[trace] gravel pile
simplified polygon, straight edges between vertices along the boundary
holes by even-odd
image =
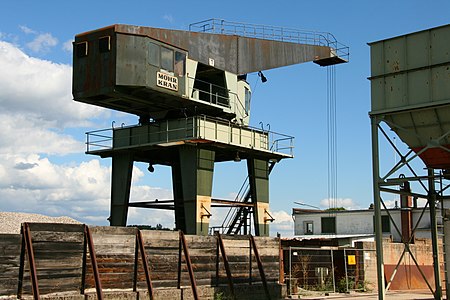
[[[81,224],[81,223],[69,217],[64,216],[58,217],[53,217],[37,214],[26,213],[8,212],[0,212],[0,233],[15,234],[20,234],[21,223],[25,222],[44,223],[54,223],[77,224]]]

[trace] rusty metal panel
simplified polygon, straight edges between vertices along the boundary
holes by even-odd
[[[450,25],[440,27],[375,42],[369,44],[371,49],[371,65],[372,109],[371,114],[387,113],[435,105],[450,105],[450,43]]]
[[[117,49],[117,57],[115,69],[116,73],[115,85],[132,86],[137,86],[146,87],[146,77],[148,49],[148,40],[140,36],[118,34],[116,35]]]
[[[420,156],[427,166],[439,169],[450,168],[450,43],[450,25],[448,25],[370,43],[371,57],[371,115],[381,115],[391,128],[401,139],[405,143]]]
[[[252,38],[233,35],[215,34],[145,27],[126,25],[116,25],[116,32],[139,35],[144,35],[185,50],[189,52],[189,57],[202,63],[206,64],[210,64],[210,58],[214,59],[214,66],[219,69],[231,72],[235,74],[243,74],[311,61],[324,58],[328,58],[332,55],[330,47],[292,43]]]
[[[109,27],[99,30],[80,36],[75,37],[73,56],[73,93],[75,98],[82,97],[91,97],[99,95],[99,93],[106,94],[114,90],[115,78],[115,44],[116,44],[114,31],[114,27]],[[99,48],[99,38],[110,36],[110,51],[100,53]],[[78,57],[76,47],[82,43],[87,43],[87,50],[89,55],[82,57]]]
[[[420,273],[416,265],[409,265],[403,264],[398,267],[397,272],[394,279],[391,283],[390,290],[405,290],[424,289],[428,289],[427,283]],[[429,286],[434,286],[434,280],[433,265],[421,265],[420,267],[428,282]],[[385,277],[386,281],[389,281],[395,269],[396,265],[384,264],[385,273]]]
[[[291,65],[307,62],[330,56],[330,47],[309,45],[275,41],[258,39],[253,38],[239,37],[238,40],[239,47],[238,64],[239,68],[238,69],[239,73],[248,73],[260,70],[264,70]]]

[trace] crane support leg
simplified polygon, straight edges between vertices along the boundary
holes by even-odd
[[[211,198],[215,156],[215,152],[210,150],[202,149],[195,146],[181,146],[178,150],[178,160],[172,166],[173,191],[175,203],[175,216],[176,228],[187,234],[207,235],[209,227],[209,219],[211,215]]]
[[[268,223],[272,220],[269,213],[269,163],[265,160],[251,158],[247,158],[247,164],[250,186],[251,199],[254,206],[254,227],[256,236],[269,236],[269,227]]]
[[[133,158],[131,153],[120,153],[112,156],[111,202],[110,226],[126,226],[127,221],[128,203],[129,205],[130,192],[133,164]]]

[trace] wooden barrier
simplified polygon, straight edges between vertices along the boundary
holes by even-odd
[[[0,234],[0,295],[13,295],[17,293],[19,277],[20,257],[22,236],[19,234]]]
[[[139,230],[131,227],[92,227],[88,228],[84,225],[24,223],[22,232],[29,232],[29,239],[26,234],[18,235],[0,235],[0,296],[15,295],[34,295],[37,300],[39,295],[57,292],[77,292],[83,295],[86,289],[97,288],[97,298],[102,299],[102,289],[136,290],[147,290],[151,296],[154,289],[191,287],[194,299],[198,299],[197,286],[214,286],[227,284],[231,298],[234,298],[234,287],[238,284],[259,284],[276,283],[279,278],[279,238],[274,238],[243,236],[186,236],[178,232],[166,231]],[[33,267],[37,275],[33,277]]]

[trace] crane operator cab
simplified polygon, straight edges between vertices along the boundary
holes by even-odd
[[[235,74],[217,66],[218,62],[212,57],[203,58],[200,53],[201,59],[194,59],[187,50],[189,41],[177,40],[177,47],[169,40],[179,38],[173,33],[169,33],[161,29],[122,25],[114,25],[101,29],[77,35],[74,43],[73,90],[74,100],[137,115],[142,125],[154,121],[199,115],[205,115],[231,121],[237,124],[246,126],[249,124],[251,91],[245,75]],[[186,49],[181,48],[186,44]]]

